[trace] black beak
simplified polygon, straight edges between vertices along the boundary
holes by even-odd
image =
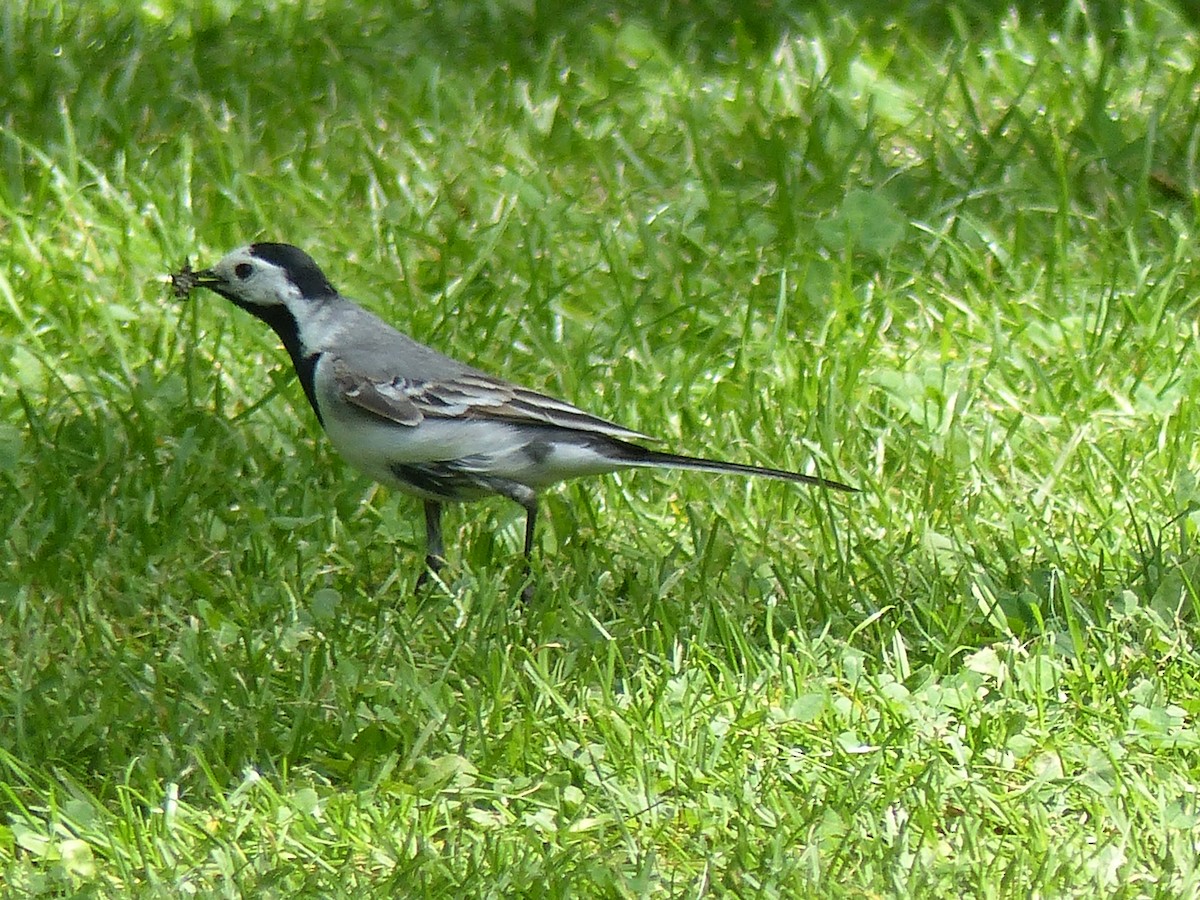
[[[212,269],[192,270],[189,263],[185,262],[180,270],[171,274],[170,279],[172,290],[176,299],[183,300],[187,299],[196,287],[204,287],[218,292],[223,281]]]

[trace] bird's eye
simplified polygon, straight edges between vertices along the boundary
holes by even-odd
[[[235,274],[239,279],[244,280],[248,278],[252,274],[253,268],[249,263],[241,263],[236,266],[234,270]]]

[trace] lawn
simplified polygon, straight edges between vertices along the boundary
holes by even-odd
[[[123,3],[13,0],[0,15],[0,894],[16,896],[1194,897],[1200,894],[1200,484],[1200,326],[1200,34],[1172,3],[1133,2],[1104,17],[1078,0],[1039,13],[902,1],[882,20],[873,4],[413,2]],[[162,276],[255,239],[292,241],[314,255],[337,286],[424,343],[662,439],[667,449],[829,475],[862,488],[856,495],[693,473],[638,472],[571,483],[544,496],[532,601],[520,602],[523,511],[500,498],[449,511],[449,563],[440,582],[415,592],[425,540],[419,504],[354,474],[328,446],[274,334],[215,295],[173,299]]]

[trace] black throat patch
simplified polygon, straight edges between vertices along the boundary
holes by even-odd
[[[266,323],[280,338],[289,355],[307,398],[321,425],[324,426],[322,414],[317,404],[315,392],[315,369],[321,353],[305,354],[299,336],[299,330],[295,317],[286,306],[261,307],[239,302],[234,297],[228,297],[237,305]]]

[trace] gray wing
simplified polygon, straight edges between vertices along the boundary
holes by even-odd
[[[356,371],[341,359],[334,359],[332,369],[335,386],[344,400],[366,412],[402,425],[415,427],[427,419],[452,419],[505,421],[517,424],[541,424],[628,440],[651,440],[647,436],[587,413],[567,403],[465,367],[436,378],[420,379],[397,376],[390,378],[369,377]]]

